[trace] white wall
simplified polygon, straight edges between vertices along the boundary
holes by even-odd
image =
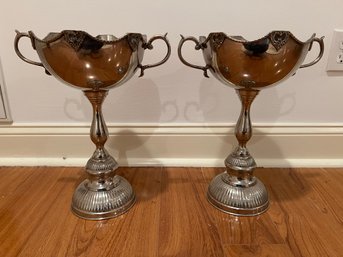
[[[137,74],[125,85],[111,91],[104,105],[105,120],[109,123],[126,123],[131,122],[154,123],[211,123],[236,122],[240,107],[235,91],[221,84],[213,76],[209,79],[203,78],[201,71],[191,69],[185,66],[178,60],[176,49],[180,38],[179,34],[199,36],[214,31],[222,31],[232,35],[241,35],[249,39],[256,39],[275,29],[289,30],[300,39],[305,40],[314,32],[319,36],[325,36],[326,53],[319,64],[307,69],[299,70],[295,76],[278,86],[261,92],[253,106],[252,114],[254,123],[343,123],[343,76],[329,76],[325,70],[334,27],[343,29],[342,8],[342,0],[262,0],[258,1],[244,0],[234,1],[230,0],[210,1],[189,0],[185,1],[177,0],[170,1],[146,0],[142,1],[66,0],[44,1],[40,0],[2,1],[0,19],[0,54],[3,66],[12,117],[15,123],[89,123],[91,117],[89,104],[80,91],[63,85],[54,78],[47,76],[41,68],[24,63],[16,55],[13,48],[14,29],[24,32],[31,30],[42,38],[51,31],[60,31],[64,29],[82,29],[93,35],[102,34],[113,34],[120,36],[128,32],[140,32],[150,36],[167,32],[173,50],[170,60],[163,66],[146,71],[145,77],[139,79]],[[158,60],[164,53],[163,45],[156,45],[155,49],[146,53],[144,63]],[[201,53],[193,51],[193,46],[188,48],[186,56],[195,62],[203,63]],[[21,47],[26,55],[31,58],[37,58],[28,40],[23,40]],[[308,55],[308,62],[317,54],[317,49],[313,49],[313,53]]]

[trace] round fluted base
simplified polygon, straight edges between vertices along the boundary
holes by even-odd
[[[211,182],[208,188],[207,196],[209,201],[213,206],[222,211],[231,214],[238,216],[255,216],[260,214],[264,212],[268,209],[269,203],[268,197],[268,193],[265,187],[261,181],[254,177],[255,183],[252,184],[246,187],[235,185],[228,184],[225,180],[225,177],[229,175],[225,171],[224,173],[217,175]]]
[[[135,201],[135,195],[131,186],[129,182],[121,176],[115,175],[113,179],[114,186],[109,189],[105,188],[97,191],[91,190],[87,186],[89,181],[86,179],[78,186],[73,195],[72,204],[71,208],[74,214],[81,218],[89,220],[100,220],[112,218],[120,215],[126,212],[134,205]]]

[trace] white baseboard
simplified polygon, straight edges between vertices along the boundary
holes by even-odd
[[[171,125],[151,124],[108,124],[109,138],[106,144],[106,148],[118,161],[121,166],[165,166],[224,167],[224,160],[236,144],[234,133],[234,124],[175,124]],[[254,124],[254,136],[247,144],[259,167],[343,167],[343,124]],[[89,137],[89,125],[37,124],[13,124],[11,125],[0,126],[0,166],[84,166],[94,149]]]

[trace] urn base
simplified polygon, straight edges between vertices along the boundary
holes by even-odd
[[[91,220],[100,220],[112,218],[120,215],[126,212],[134,205],[135,201],[135,195],[133,190],[129,182],[125,179],[118,175],[113,176],[113,186],[109,188],[102,188],[98,190],[95,190],[89,187],[89,180],[87,179],[80,184],[75,191],[73,196],[71,209],[74,214],[79,217],[84,219]]]
[[[221,211],[234,215],[239,216],[255,216],[261,214],[267,210],[269,205],[268,193],[265,187],[261,181],[255,177],[252,177],[248,183],[244,183],[245,187],[240,184],[230,183],[230,176],[226,171],[216,176],[211,182],[208,188],[207,197],[210,203],[215,207]],[[237,179],[234,176],[233,180]]]

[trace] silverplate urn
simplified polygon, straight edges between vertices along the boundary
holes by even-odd
[[[94,37],[83,31],[65,30],[59,33],[50,33],[43,39],[37,38],[33,32],[23,33],[16,31],[14,45],[17,55],[24,61],[30,64],[44,67],[47,74],[52,75],[65,84],[82,90],[90,102],[93,108],[93,118],[90,131],[90,137],[96,148],[86,165],[87,178],[78,186],[73,195],[71,208],[74,214],[84,219],[95,220],[108,219],[122,214],[131,208],[135,201],[135,195],[131,185],[127,180],[116,174],[117,162],[104,147],[108,137],[108,131],[102,113],[102,104],[109,90],[122,84],[131,78],[139,68],[141,72],[139,76],[143,76],[145,69],[158,66],[166,62],[170,55],[170,45],[166,36],[155,36],[147,41],[146,36],[138,33],[129,33],[120,38],[110,35],[101,35]],[[142,65],[144,49],[153,49],[152,43],[158,39],[163,40],[168,48],[165,56],[160,62],[149,65]],[[22,37],[26,37],[30,39],[33,49],[37,52],[41,62],[35,62],[23,56],[19,49],[19,42]]]
[[[250,106],[260,90],[273,86],[295,74],[297,69],[312,66],[320,60],[323,54],[324,48],[323,38],[318,38],[314,35],[305,42],[300,41],[291,33],[287,31],[273,31],[258,40],[249,41],[240,36],[228,36],[224,33],[210,33],[207,37],[201,36],[199,40],[194,37],[181,38],[178,48],[178,54],[182,63],[193,68],[203,70],[204,76],[208,78],[208,69],[220,81],[226,85],[233,87],[237,92],[241,102],[241,112],[235,127],[235,135],[239,144],[225,160],[226,171],[216,176],[209,184],[207,195],[209,202],[215,207],[224,212],[239,216],[251,216],[258,215],[266,211],[269,205],[268,193],[263,183],[252,174],[257,165],[249,152],[246,145],[252,136],[252,127],[250,117]],[[194,41],[196,50],[202,50],[206,66],[194,65],[185,60],[182,54],[182,47],[186,41]],[[319,55],[311,62],[306,64],[302,63],[314,42],[318,43],[320,48]]]

